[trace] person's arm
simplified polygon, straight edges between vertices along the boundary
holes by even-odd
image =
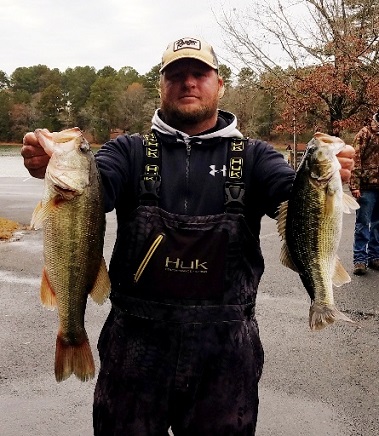
[[[349,187],[352,195],[357,199],[359,199],[361,194],[360,191],[361,164],[361,153],[362,149],[367,142],[367,133],[363,128],[355,137],[353,143],[353,147],[355,152],[354,159],[354,168],[352,169],[351,176],[349,183]]]
[[[283,158],[281,154],[274,150],[272,146],[262,141],[255,141],[255,145],[252,146],[248,157],[253,163],[251,174],[247,176],[251,178],[251,193],[257,201],[254,201],[255,207],[259,205],[264,208],[262,212],[273,218],[276,217],[279,205],[284,201],[288,200],[295,175],[294,171]],[[340,172],[342,181],[347,184],[351,176],[351,172],[354,166],[354,148],[349,145],[346,145],[337,156],[341,166]],[[255,188],[259,186],[259,190]]]
[[[116,139],[109,141],[102,146],[95,156],[100,173],[103,187],[106,212],[113,210],[117,203],[118,199],[122,197],[124,191],[131,181],[131,173],[130,162],[134,161],[133,156],[138,150],[141,152],[142,148],[133,147],[136,141],[142,141],[141,138],[126,136],[121,136]],[[32,176],[38,178],[44,178],[47,166],[50,158],[46,153],[39,142],[34,132],[28,132],[23,139],[23,145],[21,149],[21,154],[24,159],[24,165]]]

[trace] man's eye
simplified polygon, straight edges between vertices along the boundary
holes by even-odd
[[[174,81],[178,81],[182,79],[182,75],[178,74],[172,74],[174,75],[170,75],[168,78],[169,80]]]

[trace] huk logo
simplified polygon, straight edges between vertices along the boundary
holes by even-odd
[[[208,173],[215,177],[216,173],[222,173],[224,177],[226,177],[227,169],[225,165],[223,165],[222,169],[216,169],[216,166],[214,165],[210,165],[211,171]]]
[[[206,266],[207,262],[202,262],[198,259],[193,260],[185,262],[179,258],[174,259],[170,259],[170,257],[166,257],[165,268],[170,271],[183,272],[197,272],[204,273],[208,271],[208,267]]]

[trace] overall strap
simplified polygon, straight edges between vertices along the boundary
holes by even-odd
[[[143,136],[144,158],[144,172],[140,177],[140,183],[139,204],[146,206],[158,206],[159,196],[159,190],[161,183],[160,169],[162,160],[160,145],[158,140],[154,132],[152,132]]]
[[[245,186],[244,179],[243,180],[244,173],[243,169],[245,160],[246,150],[248,142],[247,138],[239,139],[241,138],[233,138],[229,145],[228,154],[228,168],[225,185],[225,212],[232,213],[244,213]]]
[[[245,185],[243,179],[244,173],[243,169],[248,139],[232,138],[229,144],[227,161],[228,167],[224,188],[225,194],[225,212],[232,213],[243,213],[244,209]],[[159,198],[159,190],[161,183],[161,177],[160,173],[162,164],[161,147],[155,133],[153,132],[143,136],[144,154],[144,172],[140,177],[140,183],[139,204],[147,206],[158,206]]]

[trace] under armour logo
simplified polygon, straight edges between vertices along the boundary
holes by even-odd
[[[225,165],[223,165],[222,169],[216,169],[216,166],[214,165],[210,165],[211,171],[208,173],[215,177],[216,173],[222,173],[224,177],[226,177],[227,169]]]

